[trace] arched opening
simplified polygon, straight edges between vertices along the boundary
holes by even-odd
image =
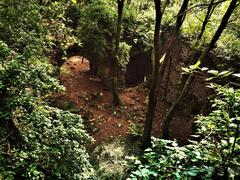
[[[127,66],[127,70],[125,76],[126,87],[133,87],[145,81],[143,79],[151,73],[151,50],[149,50],[145,52],[140,52],[136,54],[131,55],[130,60]]]
[[[130,59],[125,72],[123,73],[123,77],[119,72],[120,77],[119,78],[119,84],[124,81],[124,86],[128,87],[132,87],[136,86],[141,83],[144,82],[145,77],[148,77],[151,73],[151,49],[147,51],[139,51],[139,49],[135,47],[131,52],[130,55]],[[76,44],[72,46],[67,50],[67,54],[69,58],[77,56],[84,57],[84,59],[89,61],[88,62],[89,72],[99,76],[102,80],[106,86],[107,86],[111,70],[111,61],[105,61],[97,64],[97,63],[93,57],[92,57],[87,53],[86,53],[84,49]]]
[[[77,44],[73,44],[75,45],[70,46],[67,51],[67,55],[68,59],[72,59],[70,58],[73,57],[77,56],[81,58],[81,63],[86,63],[86,66],[87,64],[89,68],[89,72],[90,72],[94,74],[97,74],[97,65],[94,58],[90,57],[85,51],[84,49]]]
[[[89,60],[82,56],[72,56],[66,61],[65,62],[61,67],[60,73],[61,77],[66,76],[77,76],[84,73],[85,74],[91,73],[90,72],[90,65]],[[74,77],[72,78],[76,78],[78,77]]]

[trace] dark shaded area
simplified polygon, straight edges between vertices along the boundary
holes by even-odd
[[[135,86],[143,82],[145,77],[149,76],[149,75],[151,72],[151,50],[149,50],[145,52],[140,52],[131,56],[130,54],[130,60],[128,65],[127,66],[127,70],[125,76],[126,86],[130,87]]]
[[[143,82],[145,77],[149,76],[149,75],[151,72],[151,50],[149,50],[145,52],[138,51],[140,52],[132,51],[130,53],[130,60],[128,65],[127,66],[127,70],[125,74],[125,78],[126,86],[129,87],[133,87]],[[97,72],[97,67],[96,62],[92,60],[93,59],[86,54],[88,53],[85,53],[84,49],[76,44],[74,45],[69,47],[67,51],[67,55],[69,59],[70,57],[75,56],[83,56],[90,61],[90,71],[96,74]]]

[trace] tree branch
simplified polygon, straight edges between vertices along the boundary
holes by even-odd
[[[170,20],[169,20],[168,24],[170,24],[170,22],[171,22],[176,18],[182,14],[185,13],[187,13],[192,10],[198,7],[203,7],[203,8],[207,7],[212,3],[205,3],[201,4],[198,4],[194,6],[193,6],[186,10],[182,12],[182,13],[175,16]],[[221,3],[228,1],[226,0],[221,0],[219,1],[218,1],[212,4],[212,5],[216,5],[216,6]],[[239,2],[238,6],[240,4]]]
[[[3,138],[0,142],[1,143],[8,139],[15,131],[10,132],[5,138]]]

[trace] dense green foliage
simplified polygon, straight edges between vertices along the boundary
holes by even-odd
[[[67,17],[75,23],[68,24],[72,27],[76,28],[76,36],[80,38],[83,45],[81,50],[83,55],[99,63],[109,60],[113,55],[117,21],[117,11],[116,2],[111,2],[103,0],[97,0],[99,1],[94,1],[83,7],[81,4],[73,6],[68,9]],[[153,33],[153,19],[152,14],[146,11],[140,14],[133,5],[126,6],[123,15],[123,30],[120,47],[120,52],[124,52],[120,56],[120,63],[123,68],[124,69],[128,63],[130,57],[128,53],[132,54],[138,52],[147,50],[151,45]]]
[[[97,61],[104,61],[104,59],[111,57],[113,53],[114,49],[114,43],[113,45],[115,29],[116,24],[115,23],[117,18],[116,7],[110,6],[106,3],[95,1],[97,2],[92,3],[86,7],[85,8],[81,13],[81,17],[78,20],[78,24],[77,33],[78,37],[82,37],[81,39],[83,43],[84,50],[86,53],[88,57],[89,55],[91,59],[95,59]],[[80,6],[79,9],[81,8]]]
[[[29,1],[25,0],[16,2],[18,1],[10,0],[12,1],[1,1],[0,14],[1,19],[0,24],[0,36],[2,41],[7,42],[10,46],[12,48],[16,51],[22,54],[31,56],[31,53],[38,54],[42,54],[44,45],[44,35],[46,34],[46,30],[43,25],[43,19],[41,15],[39,15],[40,7],[33,1]],[[35,53],[30,49],[35,48]]]
[[[97,160],[99,164],[96,173],[90,163],[87,151],[87,145],[91,144],[92,139],[84,129],[82,117],[71,112],[51,106],[53,105],[46,100],[55,93],[63,92],[64,88],[56,77],[67,56],[67,50],[74,45],[79,47],[79,53],[98,65],[112,60],[115,49],[115,40],[117,24],[117,0],[73,0],[69,1],[43,0],[0,0],[0,179],[97,179],[96,174],[103,179],[121,177],[125,178],[126,165],[123,161],[125,154],[124,149],[109,145],[104,147]],[[180,146],[174,141],[152,138],[152,148],[146,149],[142,157],[132,157],[130,179],[185,179],[198,178],[202,179],[223,178],[240,178],[240,159],[239,155],[240,147],[239,127],[240,121],[240,91],[228,86],[222,86],[210,83],[209,87],[215,90],[215,97],[212,101],[212,108],[209,114],[196,117],[197,133],[188,145]],[[132,56],[149,50],[153,47],[154,21],[154,1],[146,0],[126,0],[123,12],[123,18],[118,65],[124,73]],[[208,44],[215,32],[230,2],[229,0],[218,3],[211,16],[201,39],[197,40],[208,7],[207,0],[195,0],[190,2],[184,22],[179,35],[179,39],[184,39],[193,49],[202,50]],[[216,45],[214,56],[221,57],[223,64],[218,59],[216,65],[225,70],[238,71],[240,66],[240,40],[240,8],[239,3],[232,15],[229,23]],[[161,25],[161,33],[162,37],[173,29],[182,1],[166,1],[166,6]],[[137,124],[130,127],[130,133],[138,138],[142,133],[142,127]],[[194,73],[200,64],[196,64],[184,69],[186,73]],[[222,74],[212,70],[217,73],[215,78],[230,74],[226,71]]]
[[[48,37],[56,37],[60,34],[65,35],[62,31],[65,27],[59,28],[62,24],[58,22],[56,27],[53,22],[59,20],[58,18],[54,19],[48,14],[48,19],[44,17],[49,10],[47,7],[41,6],[35,1],[13,1],[1,1],[0,12],[1,21],[0,22],[0,81],[0,139],[0,179],[17,179],[21,178],[28,179],[77,179],[86,178],[93,175],[93,170],[88,161],[88,155],[86,151],[85,145],[90,143],[91,139],[84,130],[81,117],[59,109],[51,107],[44,100],[52,93],[64,90],[59,84],[58,80],[53,77],[54,67],[50,65],[48,55],[54,46],[59,46],[59,41],[63,43],[67,41],[63,40],[56,40]],[[52,35],[54,28],[59,31],[56,35]]]
[[[239,108],[240,100],[240,91],[226,86],[222,86],[214,84],[208,86],[216,90],[216,96],[212,103],[212,112],[205,116],[200,116],[196,117],[197,135],[193,137],[201,138],[200,141],[195,141],[191,140],[188,145],[180,146],[175,141],[165,140],[153,138],[152,141],[153,144],[151,148],[145,150],[143,157],[135,158],[133,162],[134,169],[130,176],[130,179],[187,179],[195,177],[203,179],[209,179],[223,177],[226,179],[236,177],[240,175],[239,163],[240,161],[238,154],[240,149],[239,128],[240,120]]]
[[[190,1],[189,11],[187,13],[185,20],[183,24],[182,31],[181,35],[190,39],[190,43],[194,45],[194,46],[199,45],[204,46],[209,43],[219,24],[230,2],[231,1],[219,1],[210,18],[207,25],[202,38],[201,41],[196,43],[197,36],[199,35],[203,21],[207,12],[207,7],[209,2],[211,1],[201,0]],[[232,63],[239,65],[239,46],[240,48],[239,39],[240,20],[239,15],[240,7],[238,6],[234,11],[234,12],[227,27],[223,33],[217,44],[218,49],[216,51],[216,55],[224,58]],[[164,14],[163,20],[164,28],[170,27],[174,26],[175,21],[175,17],[179,11],[182,1],[172,1],[170,5],[166,9],[165,16]]]

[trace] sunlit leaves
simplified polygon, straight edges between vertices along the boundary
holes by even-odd
[[[76,4],[77,2],[77,0],[71,0],[72,3]]]
[[[53,66],[49,64],[49,60],[47,54],[51,49],[57,39],[63,50],[72,43],[75,43],[74,39],[61,39],[65,32],[66,27],[62,22],[57,25],[59,19],[43,20],[43,15],[47,11],[35,1],[20,1],[13,0],[5,2],[7,6],[4,10],[0,8],[0,15],[1,19],[0,26],[0,63],[0,117],[1,121],[0,136],[1,140],[0,147],[0,179],[14,179],[20,177],[24,179],[82,179],[86,179],[94,173],[88,160],[88,155],[84,146],[90,142],[90,138],[83,129],[84,128],[80,117],[65,111],[50,107],[44,102],[45,98],[51,94],[64,90],[57,79],[53,77]],[[47,38],[55,30],[54,38]],[[57,17],[63,17],[62,14]],[[48,26],[48,31],[45,26]]]
[[[224,175],[228,177],[235,177],[239,175],[239,164],[240,158],[238,155],[240,148],[240,139],[238,131],[240,120],[240,111],[239,107],[240,103],[240,94],[239,90],[235,90],[226,86],[222,86],[215,84],[210,84],[209,87],[213,88],[216,92],[216,96],[212,103],[212,112],[205,116],[200,116],[196,117],[197,133],[194,137],[200,139],[197,141],[190,140],[188,145],[180,146],[174,141],[165,140],[153,138],[152,141],[152,148],[146,149],[143,156],[138,158],[133,158],[129,161],[137,162],[132,164],[133,166],[133,171],[128,179],[189,179],[193,178],[210,179],[214,177],[223,177]],[[213,71],[211,72],[215,74],[220,74],[219,72]]]
[[[205,80],[209,81],[215,79],[217,79],[218,77],[218,79],[227,77],[233,74],[231,73],[233,72],[229,71],[225,70],[225,71],[220,72],[216,70],[208,70],[207,73],[211,74],[211,77],[210,77]]]
[[[198,68],[199,70],[199,67],[201,63],[201,61],[199,60],[193,65],[188,66],[190,67],[182,67],[183,73],[184,74],[189,74],[194,73]],[[204,70],[203,68],[202,70]]]
[[[240,73],[236,73],[238,74],[233,74],[233,76],[240,78]]]

